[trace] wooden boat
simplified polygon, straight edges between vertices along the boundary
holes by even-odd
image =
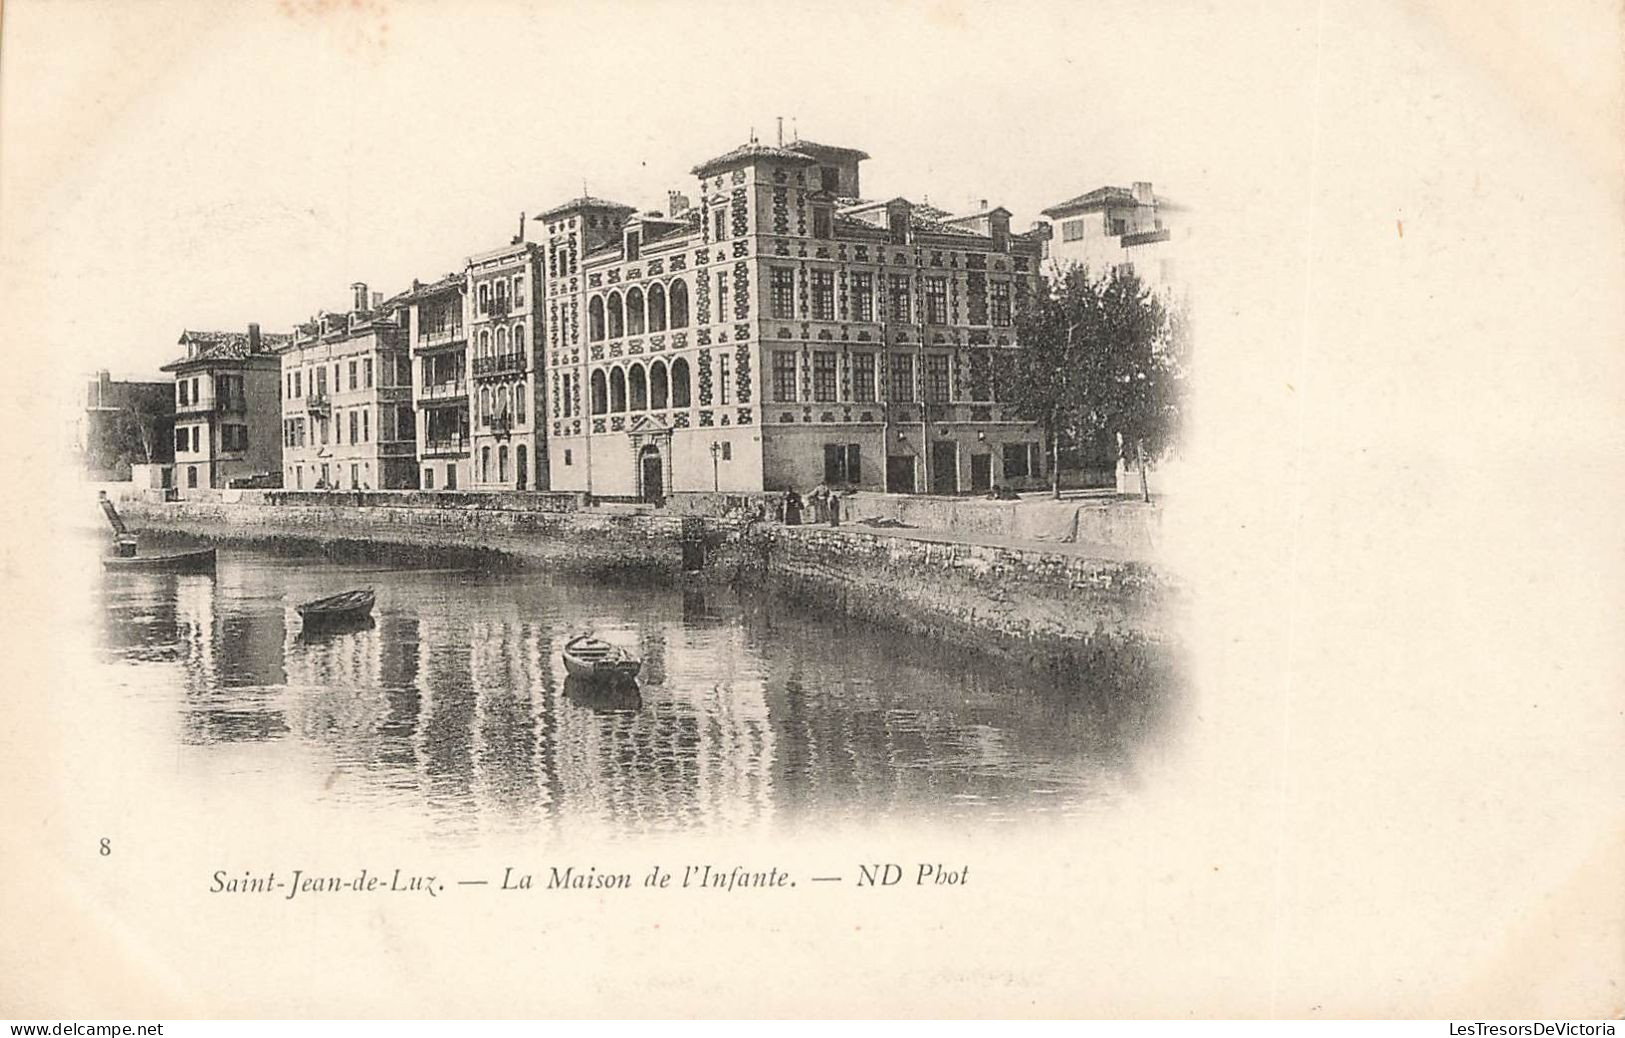
[[[364,623],[368,620],[375,602],[375,593],[369,589],[357,589],[302,604],[296,607],[306,628],[340,626]]]
[[[114,554],[103,556],[102,561],[104,568],[109,570],[155,572],[196,573],[214,572],[216,568],[216,548],[150,555],[130,555]]]
[[[570,639],[565,645],[561,654],[568,674],[572,677],[589,682],[632,681],[641,670],[641,661],[623,649],[586,633]]]

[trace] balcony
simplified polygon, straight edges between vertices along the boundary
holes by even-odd
[[[1120,245],[1124,248],[1170,240],[1170,233],[1167,228],[1149,231],[1122,235],[1120,239]]]
[[[460,380],[423,385],[421,389],[419,399],[424,402],[435,401],[448,401],[466,398],[468,394],[467,382]]]
[[[483,319],[498,319],[506,317],[510,311],[509,301],[504,297],[495,297],[486,300],[483,306],[478,308],[478,316]]]
[[[308,414],[318,417],[325,417],[331,415],[331,405],[328,395],[324,392],[319,392],[306,397],[306,410]]]
[[[467,342],[467,334],[465,329],[461,324],[451,327],[420,332],[415,345],[416,350],[425,350],[463,343]]]
[[[424,442],[421,452],[423,457],[438,457],[466,455],[469,451],[469,439],[461,434],[457,435],[431,437]]]
[[[511,352],[484,357],[475,357],[474,362],[474,374],[476,378],[519,373],[526,371],[525,353],[521,352]]]

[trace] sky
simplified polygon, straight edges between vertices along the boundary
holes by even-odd
[[[161,3],[7,5],[6,136],[39,149],[6,170],[9,243],[47,261],[44,291],[73,294],[94,283],[99,306],[75,313],[71,351],[78,367],[150,372],[169,358],[182,327],[285,329],[319,309],[342,306],[352,280],[389,293],[460,266],[463,256],[506,243],[520,219],[581,192],[663,209],[668,188],[690,190],[690,167],[749,138],[774,141],[780,116],[787,135],[866,149],[865,194],[919,198],[958,212],[985,198],[1011,209],[1023,229],[1047,206],[1097,186],[1147,180],[1182,201],[1197,190],[1209,155],[1184,128],[1203,99],[1168,71],[1171,59],[1249,90],[1249,69],[1220,61],[1196,68],[1212,18],[1194,4],[1149,12],[1137,4],[1069,6],[904,3],[864,7],[753,3],[570,5],[336,3],[313,0],[218,5]],[[1292,24],[1272,24],[1276,46],[1291,47]]]

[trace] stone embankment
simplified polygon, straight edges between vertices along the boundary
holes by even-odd
[[[866,623],[1038,663],[1067,663],[1143,646],[1177,647],[1182,595],[1179,585],[1147,560],[1156,516],[1143,505],[1088,502],[1064,523],[1049,515],[1037,520],[1046,531],[1072,526],[1053,543],[1000,539],[997,535],[899,527],[886,517],[873,529],[849,520],[866,518],[860,503],[841,527],[786,525],[763,517],[779,514],[774,496],[691,495],[662,507],[587,503],[573,494],[502,495],[395,493],[322,494],[275,491],[227,492],[200,500],[158,502],[136,498],[119,504],[133,529],[178,532],[216,541],[252,542],[331,551],[387,547],[409,558],[419,548],[427,558],[449,551],[486,553],[492,561],[588,575],[638,577],[662,582],[697,581],[766,590],[804,606]]]

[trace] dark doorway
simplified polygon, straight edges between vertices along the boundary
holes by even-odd
[[[516,489],[523,491],[527,489],[528,481],[528,453],[526,445],[519,445],[516,449]]]
[[[892,455],[887,457],[886,478],[886,491],[892,493],[915,493],[914,477],[915,461],[914,455]]]
[[[931,457],[931,493],[936,494],[955,494],[958,490],[957,454],[957,444],[952,441],[933,443]]]
[[[651,445],[644,448],[641,457],[642,497],[646,502],[657,503],[663,499],[663,461],[658,448]]]
[[[973,454],[971,458],[971,491],[977,493],[984,493],[991,490],[991,454]]]

